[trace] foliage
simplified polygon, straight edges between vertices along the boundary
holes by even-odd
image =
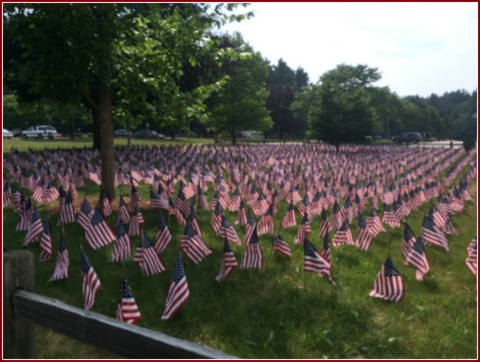
[[[364,143],[366,135],[371,135],[373,130],[371,99],[371,84],[381,78],[380,74],[376,68],[370,68],[365,65],[350,66],[342,63],[334,69],[323,74],[320,79],[321,83],[318,104],[312,113],[312,128],[315,137],[337,146],[343,143],[349,143],[353,142]]]
[[[224,57],[219,70],[226,78],[218,92],[216,92],[210,100],[211,108],[211,118],[204,122],[219,133],[229,134],[232,139],[232,144],[236,144],[236,132],[244,130],[255,130],[264,131],[270,129],[272,125],[271,119],[265,105],[268,94],[265,85],[268,72],[268,68],[260,53],[253,50],[249,44],[244,42],[238,32],[232,37],[226,36],[220,45],[223,50]]]
[[[306,133],[306,123],[304,118],[295,118],[290,107],[295,98],[308,84],[308,74],[300,67],[295,71],[289,67],[283,59],[280,58],[276,66],[269,65],[269,73],[267,81],[267,88],[269,91],[269,97],[267,101],[267,107],[271,115],[273,123],[273,128],[272,132],[279,138],[284,138],[287,134],[287,138],[296,137],[303,138]]]
[[[107,194],[110,199],[114,198],[113,175],[113,140],[112,109],[115,105],[121,119],[135,122],[136,118],[131,116],[146,109],[153,123],[164,122],[168,125],[174,122],[184,123],[200,114],[204,109],[203,102],[217,85],[199,87],[190,93],[181,93],[177,81],[181,76],[184,62],[196,64],[198,54],[211,53],[213,43],[206,31],[229,20],[241,20],[251,14],[227,15],[240,4],[167,4],[157,3],[135,4],[120,3],[116,4],[6,4],[3,11],[4,30],[12,44],[6,74],[12,89],[55,99],[61,103],[74,104],[84,101],[91,107],[94,124],[94,147],[101,149],[102,177]],[[147,106],[147,95],[153,99],[152,107]]]

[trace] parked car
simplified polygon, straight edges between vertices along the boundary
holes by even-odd
[[[53,139],[56,137],[57,131],[53,126],[44,125],[40,125],[38,126],[33,126],[22,132],[22,133],[21,137],[25,139],[32,138],[40,138],[38,139],[46,138]]]
[[[165,135],[152,130],[140,130],[133,133],[133,137],[136,138],[161,138],[159,139],[165,138]]]
[[[392,141],[397,142],[395,143],[406,142],[412,142],[416,143],[422,141],[422,137],[420,133],[416,132],[405,132],[401,134],[396,136],[392,136]]]
[[[12,132],[7,129],[3,129],[3,138],[5,138],[9,139],[13,138],[13,132]]]
[[[21,138],[22,130],[20,128],[16,128],[12,130],[12,131],[14,137],[20,136]]]
[[[425,132],[423,135],[423,139],[428,142],[434,141],[436,140],[435,137],[433,137],[431,132]]]
[[[124,129],[119,129],[114,132],[114,136],[117,137],[127,137],[129,134],[131,137],[132,133],[132,132],[128,130]]]

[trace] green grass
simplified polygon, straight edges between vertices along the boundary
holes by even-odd
[[[91,148],[94,140],[90,137],[80,137],[73,140],[65,138],[50,140],[26,140],[17,138],[13,139],[3,139],[3,153],[9,152],[13,147],[22,153],[29,149],[38,150],[42,150],[46,148],[55,149],[59,148],[61,149],[82,148],[84,147]],[[213,144],[213,139],[207,138],[182,138],[173,140],[169,139],[156,140],[134,139],[130,140],[132,146],[142,146],[167,145],[201,144]],[[125,138],[114,138],[114,146],[126,146],[128,140]]]
[[[473,200],[465,203],[465,209],[453,217],[452,224],[461,235],[448,237],[450,252],[431,246],[426,251],[432,268],[421,284],[415,280],[415,269],[404,265],[400,247],[403,229],[390,229],[374,238],[370,249],[366,253],[348,245],[332,248],[332,275],[338,285],[335,289],[327,279],[303,271],[303,245],[292,245],[297,228],[283,230],[282,235],[292,249],[292,260],[274,254],[271,245],[272,235],[262,235],[260,241],[264,256],[264,266],[261,270],[236,268],[226,281],[219,284],[214,279],[219,270],[223,254],[223,241],[213,234],[210,225],[211,211],[198,210],[198,217],[204,233],[203,239],[214,252],[196,266],[183,257],[190,293],[190,301],[169,321],[161,321],[170,281],[183,230],[172,217],[169,226],[174,240],[160,256],[168,270],[155,276],[144,277],[131,259],[125,263],[110,263],[106,261],[111,255],[112,245],[94,251],[85,245],[84,249],[103,285],[92,311],[114,317],[119,296],[121,276],[123,268],[142,315],[138,325],[201,344],[244,358],[275,359],[363,358],[400,359],[472,359],[477,357],[477,312],[475,279],[465,266],[466,249],[477,231],[477,185],[475,180],[470,189]],[[82,308],[79,244],[85,244],[82,230],[77,223],[64,226],[71,264],[71,275],[69,279],[52,282],[48,281],[54,269],[56,256],[46,263],[36,263],[36,292]],[[39,328],[36,341],[37,358],[121,358],[110,353]],[[389,253],[405,281],[405,298],[398,304],[367,296],[376,276]],[[23,248],[32,251],[38,261],[39,251],[38,242],[22,248],[25,232],[14,232],[18,218],[10,207],[3,210],[3,245],[8,250]],[[434,202],[430,202],[408,216],[408,222],[416,235],[420,235],[423,216]],[[143,210],[146,231],[152,242],[155,237],[158,211]],[[312,221],[312,234],[308,237],[320,251],[319,216]],[[85,195],[97,199],[100,192],[96,185],[79,190],[79,200]],[[48,217],[54,226],[59,215],[40,205],[41,219]],[[287,203],[281,202],[274,222],[278,226],[286,211]],[[242,259],[246,247],[232,245],[238,264]],[[139,188],[143,199],[148,201],[148,187],[144,185]],[[128,196],[128,188],[121,185],[116,195]],[[116,213],[107,219],[112,228],[117,218]],[[350,226],[355,239],[357,235],[357,221]],[[54,227],[55,251],[60,229]],[[244,227],[234,227],[243,241]],[[226,215],[232,224],[236,215],[227,211]],[[139,239],[134,237],[132,241],[132,255]]]

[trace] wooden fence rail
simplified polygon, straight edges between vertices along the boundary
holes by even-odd
[[[70,306],[60,301],[33,293],[34,283],[33,254],[27,251],[4,252],[4,358],[35,358],[33,324],[34,323],[76,339],[111,351],[129,358],[172,359],[233,359],[238,358],[204,346],[179,339],[142,327],[125,323],[97,313]]]

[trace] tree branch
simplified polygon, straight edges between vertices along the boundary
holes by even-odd
[[[86,93],[83,94],[86,99],[91,106],[96,110],[98,110],[98,106],[91,98],[88,93],[84,92]]]

